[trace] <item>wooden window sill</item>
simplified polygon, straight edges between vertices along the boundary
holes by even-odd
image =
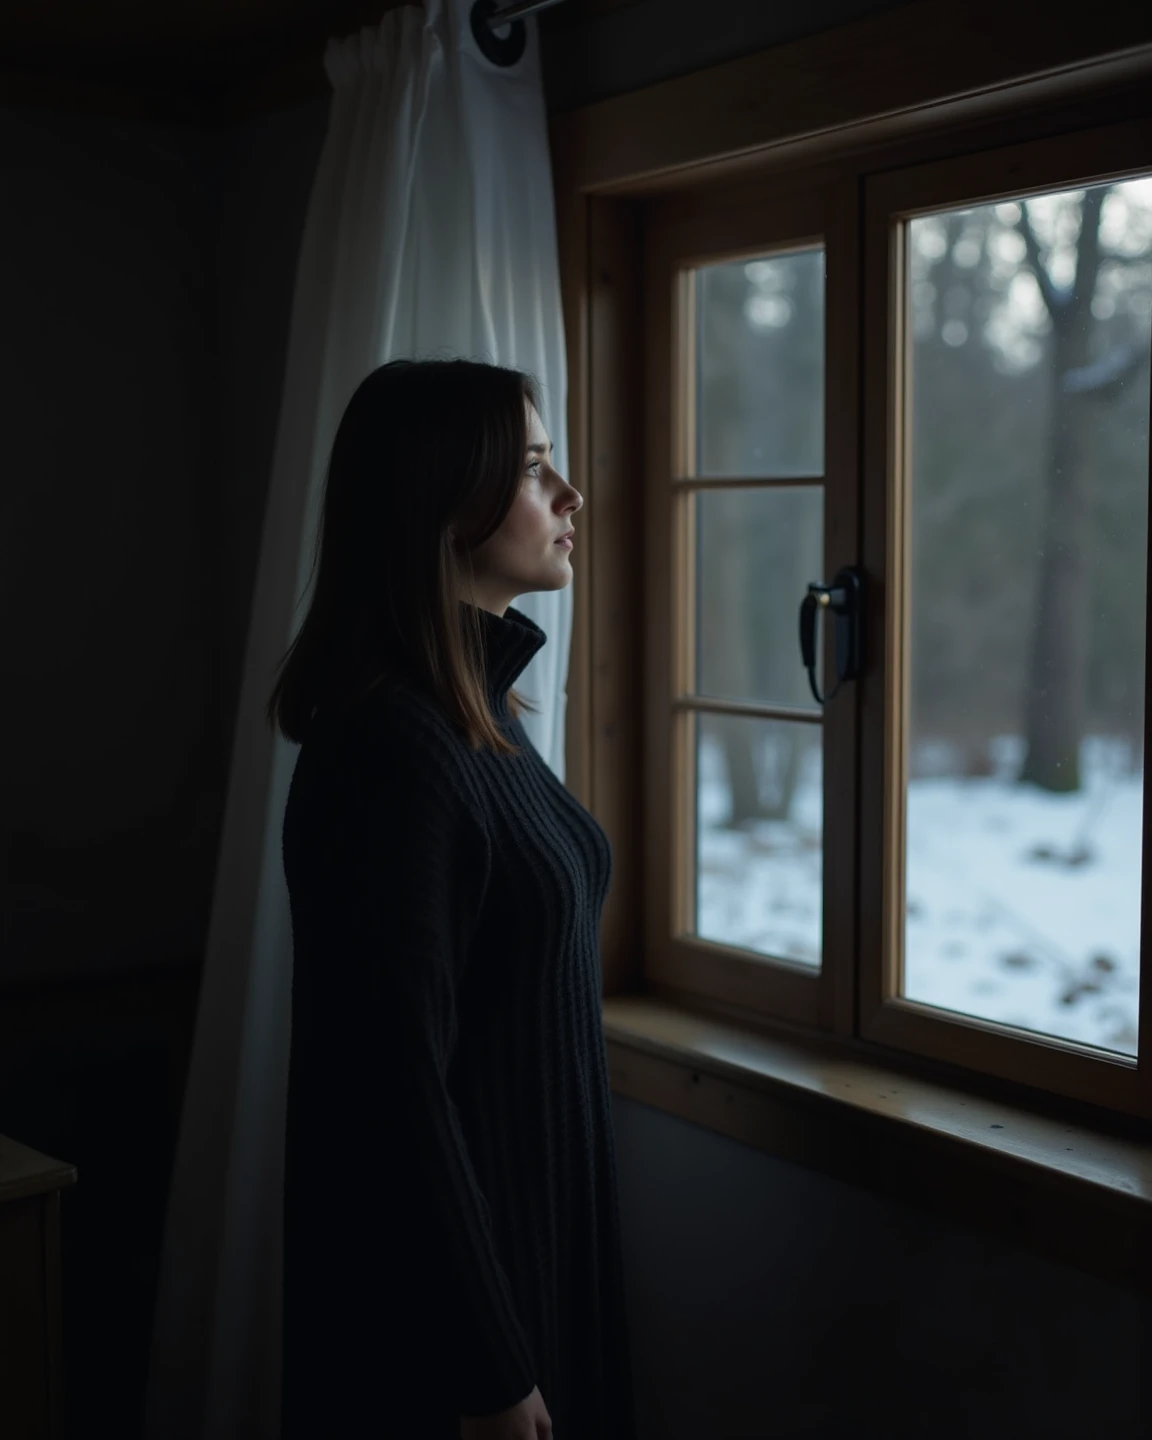
[[[602,1001],[612,1091],[752,1146],[982,1230],[1002,1244],[1030,1249],[1146,1294],[1152,1292],[1152,1138],[1138,1127],[1123,1129],[1048,1113],[909,1074],[905,1069],[819,1041],[771,1036],[649,995],[613,995]]]

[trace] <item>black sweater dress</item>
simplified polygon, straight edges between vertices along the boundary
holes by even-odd
[[[487,1415],[517,1403],[538,1386],[553,1421],[555,1440],[635,1440],[608,1070],[602,1023],[599,926],[612,866],[602,827],[556,778],[508,709],[507,692],[547,638],[535,622],[511,607],[502,618],[481,609],[489,700],[502,730],[524,753],[511,757],[472,751],[436,704],[410,684],[375,691],[342,712],[318,713],[296,759],[283,826],[283,859],[291,906],[294,960],[284,1195],[283,1440],[339,1435],[360,1440],[459,1440],[459,1415]]]

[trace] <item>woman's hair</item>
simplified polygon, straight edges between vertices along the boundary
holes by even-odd
[[[518,370],[458,359],[445,360],[393,360],[370,373],[351,396],[336,433],[326,477],[317,544],[319,571],[309,613],[279,667],[281,672],[266,708],[268,723],[296,743],[302,743],[316,709],[344,706],[383,682],[406,677],[437,698],[476,752],[485,745],[502,754],[519,750],[501,734],[487,702],[480,613],[461,602],[472,576],[470,553],[501,526],[521,485],[528,439],[526,400],[540,411],[537,382]],[[510,690],[511,714],[536,708]]]

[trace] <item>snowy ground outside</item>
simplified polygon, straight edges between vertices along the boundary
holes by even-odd
[[[1143,776],[1130,770],[1123,742],[1089,738],[1082,747],[1082,792],[1060,797],[1013,783],[1022,748],[1016,737],[1003,737],[996,746],[997,773],[988,778],[916,778],[909,785],[905,996],[911,1000],[1127,1054],[1136,1054],[1141,890]],[[761,821],[740,832],[722,829],[730,803],[723,753],[711,737],[701,736],[699,775],[698,935],[814,967],[821,963],[822,791],[819,748],[811,749],[787,821]]]

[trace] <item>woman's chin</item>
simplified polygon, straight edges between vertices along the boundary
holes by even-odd
[[[550,580],[542,583],[540,588],[562,588],[571,582],[573,574],[568,550],[560,549],[559,555],[549,568]]]

